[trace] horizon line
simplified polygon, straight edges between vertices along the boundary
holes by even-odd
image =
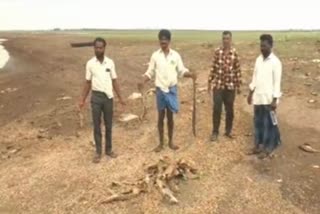
[[[43,29],[19,29],[1,30],[0,28],[0,32],[12,32],[16,31],[29,32],[37,31],[50,32],[55,31],[53,32],[74,31],[157,31],[161,29],[166,29],[164,28],[61,28],[55,27],[57,28]],[[227,30],[231,31],[236,32],[263,32],[267,31],[278,32],[290,32],[298,31],[303,32],[303,31],[307,32],[309,31],[313,32],[320,31],[320,27],[319,29],[308,29],[298,28],[295,28],[291,29],[227,29]],[[181,29],[183,28],[175,29],[170,29],[169,27],[169,30],[176,31],[207,31],[218,32],[225,31],[226,29],[187,29],[189,28]]]

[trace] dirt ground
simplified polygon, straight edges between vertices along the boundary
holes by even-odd
[[[84,65],[93,53],[91,48],[73,49],[69,47],[69,41],[84,41],[91,38],[59,34],[5,34],[0,36],[10,40],[4,44],[12,57],[0,74],[0,100],[0,213],[137,213],[209,213],[287,214],[298,213],[316,214],[320,212],[320,169],[315,167],[320,165],[320,155],[306,153],[298,149],[299,144],[309,143],[315,148],[320,149],[320,98],[320,64],[311,61],[320,58],[320,44],[312,40],[290,41],[283,41],[276,50],[284,65],[283,89],[284,95],[279,108],[279,120],[283,143],[278,150],[274,159],[262,161],[246,154],[252,146],[252,109],[245,103],[246,87],[236,101],[235,140],[231,141],[221,137],[217,144],[210,143],[212,102],[206,92],[198,93],[198,104],[197,139],[191,136],[192,85],[190,80],[182,80],[179,86],[181,105],[181,111],[176,118],[175,141],[182,149],[174,153],[167,148],[159,155],[151,151],[157,143],[155,100],[152,95],[147,98],[148,112],[146,118],[143,122],[136,121],[125,124],[116,121],[114,125],[114,148],[120,157],[112,160],[105,158],[98,166],[91,162],[94,152],[92,139],[89,104],[85,111],[85,128],[79,128],[76,106],[84,79]],[[128,201],[111,203],[106,205],[97,202],[109,195],[107,186],[113,181],[132,181],[141,176],[145,165],[157,160],[164,155],[174,158],[185,158],[195,162],[200,174],[200,179],[183,182],[177,195],[180,202],[177,206],[168,204],[157,191],[150,192]],[[136,90],[136,84],[147,67],[147,63],[152,52],[158,48],[157,42],[145,42],[113,39],[109,41],[108,54],[115,61],[123,95],[127,97]],[[179,41],[174,43],[174,48],[180,52],[187,66],[196,70],[199,75],[198,88],[205,87],[213,48],[198,42],[187,42]],[[259,53],[258,43],[252,42],[234,41],[242,57],[244,83],[248,84],[255,58]],[[137,101],[130,101],[124,110],[115,103],[115,121],[122,112],[141,114],[141,104]],[[308,103],[309,99],[314,99],[316,103]],[[66,96],[72,99],[58,100]],[[311,95],[315,91],[319,96]]]

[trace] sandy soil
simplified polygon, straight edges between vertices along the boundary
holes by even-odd
[[[264,161],[245,155],[252,145],[252,139],[248,133],[252,133],[252,110],[245,102],[244,93],[237,97],[235,128],[236,139],[231,141],[221,137],[218,144],[210,144],[208,140],[211,129],[211,98],[205,93],[198,93],[198,138],[191,137],[192,83],[188,80],[183,80],[180,85],[181,112],[176,118],[175,142],[182,148],[177,153],[167,149],[159,155],[152,152],[157,142],[155,102],[153,95],[147,98],[148,112],[145,122],[114,123],[114,149],[120,156],[113,160],[105,158],[99,165],[91,164],[93,152],[89,105],[85,111],[85,128],[79,129],[76,107],[84,75],[84,64],[93,54],[91,48],[71,49],[68,42],[90,39],[71,35],[52,35],[48,34],[22,35],[5,34],[0,36],[10,39],[4,44],[11,56],[9,63],[0,73],[0,91],[10,88],[15,90],[4,91],[0,97],[0,213],[185,213],[276,213],[320,213],[320,170],[313,167],[320,164],[320,154],[307,154],[298,149],[299,144],[309,143],[320,150],[319,97],[310,94],[320,90],[320,64],[310,62],[315,58],[320,58],[317,47],[313,41],[301,42],[294,55],[298,56],[304,51],[309,53],[298,59],[285,55],[287,51],[277,50],[284,64],[284,74],[283,83],[285,95],[279,109],[279,114],[283,143],[273,160]],[[170,205],[163,200],[159,192],[155,191],[140,196],[129,201],[104,205],[97,202],[109,195],[107,188],[112,181],[131,181],[143,175],[144,166],[157,160],[164,155],[174,158],[182,157],[194,161],[200,172],[200,179],[187,181],[181,184],[178,196],[179,205]],[[153,50],[157,49],[157,42],[145,42],[112,40],[108,49],[108,55],[115,60],[123,92],[126,97],[137,90],[135,86],[140,76],[146,69],[146,65]],[[199,75],[198,87],[205,87],[212,50],[197,43],[178,42],[173,45],[182,55],[187,66],[196,69]],[[236,46],[242,55],[243,75],[246,83],[248,83],[254,59],[258,53],[257,45],[239,41]],[[124,112],[140,114],[142,105],[137,101],[130,101]],[[115,119],[122,111],[116,102]],[[70,100],[56,100],[68,95]],[[312,105],[307,101],[311,99],[317,100]],[[288,47],[296,44],[288,42]]]

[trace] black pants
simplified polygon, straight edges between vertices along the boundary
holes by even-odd
[[[234,114],[234,112],[235,90],[219,89],[215,89],[213,95],[214,104],[213,115],[213,133],[215,134],[219,134],[220,122],[221,120],[222,106],[224,103],[226,114],[226,125],[225,130],[226,134],[231,134],[233,124]]]
[[[103,116],[105,127],[105,137],[106,143],[105,152],[111,152],[112,150],[112,129],[113,107],[113,99],[109,99],[106,95],[106,94],[101,92],[93,91],[92,93],[91,102],[92,114],[94,129],[94,137],[96,148],[96,152],[101,155],[102,153],[102,143],[101,122],[101,118],[103,112]]]

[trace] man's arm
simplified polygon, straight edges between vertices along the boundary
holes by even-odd
[[[178,56],[177,69],[177,70],[179,77],[192,78],[194,80],[196,80],[197,76],[195,72],[192,72],[187,69],[184,65],[184,64],[180,55]]]
[[[256,82],[257,68],[257,61],[256,61],[253,73],[251,82],[249,86],[250,92],[249,90],[249,94],[247,100],[248,104],[250,105],[252,104],[252,100],[253,94],[255,90],[256,86]]]
[[[156,64],[155,62],[154,55],[152,55],[150,60],[148,68],[146,72],[142,77],[143,79],[138,83],[138,87],[139,91],[142,91],[143,89],[145,84],[151,80],[155,75]]]
[[[242,81],[241,68],[240,61],[238,53],[235,53],[234,70],[235,68],[235,86],[238,93],[239,95],[241,92],[241,87]]]
[[[112,62],[110,74],[112,81],[112,86],[118,97],[121,104],[124,105],[125,105],[125,103],[123,99],[122,98],[119,85],[117,79],[117,75],[115,65],[113,61]]]
[[[281,62],[278,62],[275,66],[273,70],[273,102],[271,104],[272,109],[275,110],[277,106],[277,101],[281,96],[281,84],[282,70],[282,66]]]
[[[217,59],[218,61],[217,53],[215,53],[213,59],[212,64],[208,78],[208,93],[211,93],[212,89],[212,81],[214,81],[216,73],[217,67]]]
[[[194,80],[198,79],[197,78],[197,74],[194,72],[188,71],[184,73],[183,76],[183,77],[188,78],[192,78]]]
[[[81,110],[84,107],[87,97],[88,96],[91,89],[91,85],[92,75],[90,68],[90,64],[89,61],[86,65],[86,71],[85,78],[86,80],[83,87],[82,94],[81,96],[79,106]]]
[[[125,105],[125,103],[123,99],[122,98],[120,89],[119,84],[117,80],[118,79],[113,79],[112,82],[113,88],[117,95],[121,104],[124,105]]]
[[[141,77],[143,78],[141,82],[138,83],[138,90],[141,91],[143,90],[145,84],[150,81],[150,77],[145,74]]]
[[[84,85],[83,89],[82,94],[79,105],[79,106],[81,110],[84,106],[86,101],[87,96],[88,96],[91,89],[91,80],[86,80],[84,84]]]

